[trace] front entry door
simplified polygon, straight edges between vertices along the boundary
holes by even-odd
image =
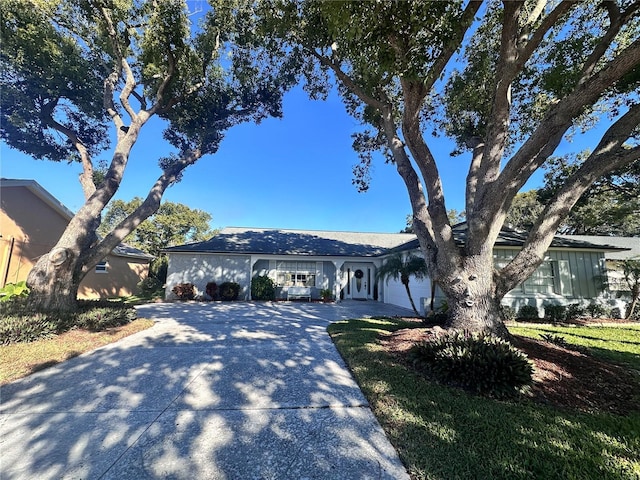
[[[361,264],[352,264],[347,266],[348,285],[346,298],[350,298],[360,300],[370,298],[371,284],[370,286],[372,272],[369,266]]]

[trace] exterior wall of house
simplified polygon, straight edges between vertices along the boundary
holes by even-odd
[[[411,277],[409,283],[410,292],[416,307],[422,316],[429,310],[430,297],[431,293],[431,284],[430,279],[418,279]],[[384,285],[384,290],[383,299],[384,303],[388,303],[400,306],[408,309],[412,309],[411,304],[404,285],[398,280],[389,279],[389,283],[385,280],[380,282]]]
[[[23,184],[15,186],[3,186],[0,198],[0,288],[9,283],[15,283],[26,280],[28,274],[40,257],[46,254],[53,248],[68,224],[69,218],[61,213],[59,209],[53,207]],[[137,284],[148,275],[149,260],[110,255],[107,260],[109,266],[107,274],[97,274],[90,272],[81,282],[77,298],[94,298],[132,295],[137,292]]]
[[[0,199],[0,288],[7,283],[15,283],[25,280],[29,272],[40,257],[50,251],[62,234],[69,220],[55,210],[25,187],[2,188]]]
[[[172,291],[173,287],[181,283],[193,283],[200,293],[205,292],[206,284],[210,282],[215,282],[219,285],[228,281],[238,283],[241,287],[239,298],[247,301],[250,297],[251,255],[243,255],[213,254],[205,253],[197,254],[176,252],[169,254],[169,258],[165,296],[169,300],[177,298]]]
[[[571,303],[586,303],[598,299],[604,301],[606,271],[603,251],[557,249],[547,251],[546,266],[542,267],[526,282],[510,292],[504,298],[501,304],[512,307],[516,312],[524,305],[536,306],[542,316],[545,304],[554,304],[567,305]],[[409,283],[413,299],[422,315],[430,310],[431,290],[429,279],[419,280],[411,278]],[[410,303],[404,287],[399,280],[390,279],[384,289],[384,302],[400,306],[410,309]],[[498,247],[494,249],[494,258],[497,266],[505,264],[518,253],[518,249]],[[435,293],[434,308],[438,309],[446,299],[441,290],[437,288]]]
[[[171,253],[169,257],[169,266],[167,284],[167,298],[176,298],[170,291],[177,283],[193,282],[202,293],[210,280],[220,284],[224,281],[235,281],[243,287],[241,298],[250,299],[250,279],[258,275],[267,275],[278,283],[278,262],[300,262],[305,264],[305,274],[315,274],[315,286],[311,287],[312,299],[320,298],[320,290],[324,288],[334,289],[338,279],[345,298],[349,298],[346,287],[349,267],[367,265],[373,274],[381,259],[338,258],[325,259],[301,256],[264,256],[257,258],[246,255]],[[524,305],[535,305],[542,315],[544,304],[566,304],[604,299],[606,272],[603,251],[583,249],[553,249],[548,252],[545,262],[530,279],[507,295],[502,303],[517,310]],[[406,308],[411,308],[404,286],[398,281],[391,279],[387,281],[377,281],[378,300]],[[410,281],[411,293],[417,308],[423,315],[430,310],[431,284],[429,279],[418,280],[413,277]],[[518,249],[496,247],[494,254],[496,265],[505,264],[518,253]],[[436,289],[434,306],[437,310],[445,299],[440,289]],[[286,286],[279,286],[276,293],[277,298],[286,298]],[[335,260],[342,268],[337,280]],[[375,297],[373,293],[366,298],[372,301]]]
[[[106,270],[103,272],[94,270],[88,273],[82,281],[78,293],[78,298],[84,299],[103,298],[126,296],[137,294],[139,290],[137,285],[140,281],[148,276],[149,266],[149,260],[138,260],[134,258],[111,255],[106,258]]]
[[[560,249],[547,251],[545,263],[550,264],[553,278],[546,281],[553,284],[552,291],[542,292],[535,292],[536,273],[529,280],[507,294],[502,303],[510,306],[517,311],[524,305],[536,306],[542,315],[544,304],[552,304],[567,305],[573,303],[587,303],[602,297],[606,289],[605,283],[606,275],[604,252],[600,251]],[[517,254],[518,249],[507,249],[497,248],[493,251],[497,266],[502,262],[507,262]],[[538,271],[545,267],[541,266]]]

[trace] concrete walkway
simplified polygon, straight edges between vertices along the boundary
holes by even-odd
[[[248,480],[277,479],[409,479],[405,470],[327,334],[326,327],[333,320],[374,315],[407,315],[410,311],[372,302],[344,302],[340,304],[294,303],[194,303],[156,304],[139,307],[139,316],[157,320],[155,327],[5,386],[0,389],[0,479],[143,479],[147,478]]]

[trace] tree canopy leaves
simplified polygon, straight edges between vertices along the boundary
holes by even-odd
[[[268,116],[281,116],[281,98],[296,79],[277,62],[267,63],[253,49],[258,39],[252,33],[253,5],[241,0],[210,0],[208,9],[196,23],[184,0],[117,0],[106,2],[95,0],[8,0],[3,3],[0,30],[0,138],[13,148],[39,159],[80,161],[82,169],[80,180],[86,200],[54,247],[69,260],[57,268],[50,268],[47,255],[41,257],[27,279],[33,296],[42,308],[72,308],[79,280],[156,210],[166,189],[181,179],[183,170],[204,156],[216,152],[228,128],[243,122],[257,122]],[[156,182],[148,186],[147,196],[118,223],[102,229],[102,239],[96,236],[102,213],[117,192],[130,160],[138,162],[156,161],[160,168]],[[164,137],[175,149],[159,159],[129,156],[147,122],[155,116],[164,121]],[[97,155],[112,146],[111,157],[105,168],[95,165]]]
[[[637,68],[640,63],[640,3],[627,1],[485,1],[340,2],[275,0],[260,2],[263,28],[272,43],[272,55],[297,57],[310,92],[325,90],[329,72],[334,77],[349,113],[362,122],[363,130],[355,135],[354,147],[362,156],[362,165],[355,170],[357,188],[366,190],[370,164],[377,150],[393,163],[406,186],[413,210],[412,224],[431,274],[448,298],[451,325],[506,334],[498,318],[498,304],[505,294],[527,278],[542,261],[554,234],[578,199],[598,178],[610,171],[624,167],[640,157],[637,139],[640,111]],[[533,221],[524,248],[501,270],[493,268],[492,249],[515,197],[535,172],[544,166],[565,136],[578,128],[589,132],[600,117],[606,119],[606,132],[594,135],[591,153],[565,181]],[[439,169],[441,162],[450,161],[433,151],[429,134],[434,132],[451,137],[467,160],[465,208],[467,223],[465,246],[459,247],[455,242]]]
[[[164,248],[181,244],[206,240],[216,233],[210,228],[211,215],[204,211],[190,208],[184,204],[171,202],[163,202],[156,213],[145,220],[130,234],[124,239],[127,243],[152,255],[159,256]],[[102,234],[107,234],[125,218],[141,205],[143,198],[136,197],[128,202],[117,200],[113,201],[105,213],[102,223],[98,231]]]

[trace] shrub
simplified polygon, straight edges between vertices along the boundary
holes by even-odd
[[[78,311],[72,314],[64,313],[60,314],[53,312],[42,313],[33,311],[27,303],[14,301],[6,303],[7,309],[3,308],[0,323],[0,344],[5,344],[17,342],[28,342],[50,337],[55,334],[64,332],[73,328],[82,328],[97,331],[112,327],[126,324],[138,317],[135,309],[120,302],[122,301],[101,300],[84,300],[78,301]]]
[[[275,300],[276,288],[275,282],[267,276],[257,276],[252,279],[251,291],[251,295],[252,299],[257,300]]]
[[[162,283],[158,278],[148,276],[140,282],[139,282],[137,286],[141,294],[147,296],[151,296],[162,287]]]
[[[523,305],[518,311],[517,317],[524,319],[539,319],[539,313],[537,307],[529,305]]]
[[[0,344],[6,345],[10,343],[29,342],[53,336],[59,331],[58,324],[45,314],[31,314],[33,315],[11,316],[4,316],[0,322]]]
[[[610,316],[610,312],[608,308],[602,304],[596,303],[590,303],[586,308],[588,313],[591,318],[601,318]]]
[[[172,292],[181,300],[193,300],[196,295],[196,289],[194,284],[190,283],[182,283],[173,287]]]
[[[505,305],[500,305],[499,309],[501,317],[503,321],[512,321],[516,319],[516,314],[515,309],[509,306]]]
[[[12,283],[7,283],[0,291],[0,302],[7,302],[19,298],[24,298],[28,297],[29,289],[26,284],[26,281],[22,281],[14,284]]]
[[[548,333],[546,334],[540,334],[540,337],[545,341],[562,347],[567,348],[569,345],[565,338],[559,335],[557,335]]]
[[[623,315],[621,310],[619,307],[615,307],[611,309],[611,318],[618,319],[622,319],[623,317]]]
[[[334,299],[334,295],[332,290],[328,288],[325,288],[320,290],[320,296],[323,300],[328,301],[330,301]]]
[[[124,325],[129,323],[137,318],[137,311],[133,308],[112,301],[112,305],[102,306],[97,305],[85,307],[77,314],[74,322],[74,326],[94,331],[100,331],[109,328]]]
[[[166,283],[167,278],[168,266],[168,255],[160,255],[151,261],[149,268],[149,276],[152,277],[157,278],[162,284]]]
[[[586,316],[586,309],[582,305],[578,304],[571,304],[567,306],[566,318],[570,320],[577,319]]]
[[[544,307],[545,318],[547,318],[553,322],[560,322],[564,321],[567,317],[567,308],[562,305],[546,304]]]
[[[463,332],[444,333],[433,340],[417,343],[413,350],[413,354],[416,364],[426,367],[438,380],[444,383],[457,386],[482,394],[500,398],[511,396],[532,383],[533,367],[527,356],[506,341],[492,335]]]
[[[205,292],[207,296],[210,300],[218,300],[219,298],[219,290],[218,286],[216,282],[208,282],[205,288]]]
[[[223,282],[219,287],[219,293],[221,301],[234,301],[238,299],[241,287],[238,283],[234,282]]]

